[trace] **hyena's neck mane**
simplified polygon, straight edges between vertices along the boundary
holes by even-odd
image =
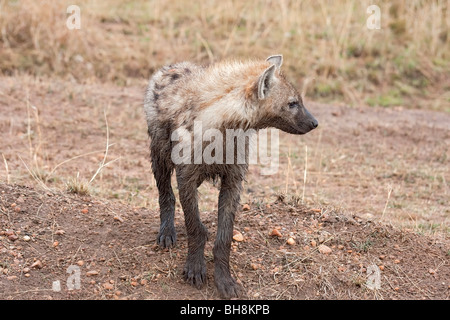
[[[248,129],[253,128],[260,122],[259,118],[261,115],[257,107],[257,88],[258,78],[269,65],[267,62],[255,61],[226,61],[211,65],[203,69],[200,77],[191,83],[198,93],[198,116],[197,120],[202,121],[203,128],[234,129]]]

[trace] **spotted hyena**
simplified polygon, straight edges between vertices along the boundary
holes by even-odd
[[[223,133],[227,130],[234,129],[244,132],[250,129],[256,130],[273,127],[292,134],[304,134],[317,127],[319,123],[304,106],[300,95],[293,85],[288,82],[280,70],[283,60],[281,55],[274,55],[265,60],[237,61],[224,61],[204,67],[187,62],[183,62],[162,67],[152,76],[146,93],[144,106],[151,144],[151,154],[152,168],[159,193],[160,219],[160,229],[157,242],[162,247],[174,246],[177,240],[174,221],[175,198],[171,184],[171,176],[175,168],[180,201],[184,212],[188,239],[188,254],[184,269],[184,278],[199,289],[206,283],[206,268],[204,254],[204,248],[208,233],[199,216],[197,188],[206,180],[220,181],[217,234],[213,251],[215,268],[214,277],[216,286],[221,296],[227,298],[239,296],[241,288],[230,274],[229,260],[235,214],[238,208],[243,182],[249,163],[218,162],[212,163],[194,161],[194,151],[189,151],[187,159],[193,160],[179,163],[173,160],[173,151],[176,145],[173,135],[178,130],[184,131],[183,140],[190,142],[195,130],[195,123],[201,123],[203,131],[213,128]],[[236,143],[233,137],[232,141],[223,141],[224,146]],[[203,141],[201,147],[206,148]]]

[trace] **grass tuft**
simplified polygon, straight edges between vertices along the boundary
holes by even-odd
[[[90,189],[89,182],[81,178],[80,177],[78,172],[75,177],[69,178],[66,183],[66,191],[70,193],[76,194],[82,196],[89,195],[91,190]]]

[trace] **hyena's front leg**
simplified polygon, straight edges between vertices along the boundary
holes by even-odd
[[[215,283],[220,295],[224,298],[230,298],[237,297],[241,294],[242,290],[241,286],[235,281],[231,275],[229,265],[229,261],[231,245],[233,233],[233,228],[235,213],[239,205],[242,182],[240,179],[234,179],[224,177],[221,182],[221,187],[219,195],[218,220],[218,225],[217,234],[213,251],[214,255],[215,273],[214,275]]]
[[[157,242],[161,247],[166,248],[176,245],[176,232],[174,222],[175,198],[171,184],[171,177],[173,169],[167,159],[161,156],[160,151],[156,149],[152,151],[152,167],[157,186],[159,193],[160,219],[160,230],[157,238]]]
[[[208,234],[206,227],[201,223],[198,206],[197,188],[198,184],[195,180],[189,179],[188,175],[182,172],[184,170],[177,170],[177,178],[179,193],[179,197],[185,217],[185,223],[188,239],[188,253],[183,274],[186,281],[199,289],[206,283],[206,265],[204,255],[204,249]]]

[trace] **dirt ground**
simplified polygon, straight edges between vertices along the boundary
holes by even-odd
[[[231,259],[232,273],[244,287],[247,299],[448,299],[450,294],[449,181],[450,114],[404,108],[391,109],[326,105],[306,102],[320,124],[318,129],[302,137],[280,133],[280,167],[275,175],[261,176],[257,165],[251,167],[242,198],[242,208],[237,216],[235,230],[243,235],[243,241],[234,241]],[[181,209],[177,201],[176,224],[179,238],[177,248],[161,251],[155,244],[158,227],[157,191],[148,160],[148,141],[142,107],[145,82],[120,87],[96,82],[83,84],[67,81],[22,76],[0,78],[0,149],[2,166],[0,170],[0,299],[218,299],[212,276],[213,271],[212,248],[215,233],[218,190],[207,184],[200,186],[202,219],[212,235],[206,246],[208,285],[200,291],[183,282],[181,274],[187,251],[186,237]],[[86,186],[88,195],[71,194],[67,189]],[[79,289],[68,290],[67,282],[71,283],[79,271]],[[379,289],[373,289],[373,279],[379,280]],[[272,235],[274,228],[281,236]]]

